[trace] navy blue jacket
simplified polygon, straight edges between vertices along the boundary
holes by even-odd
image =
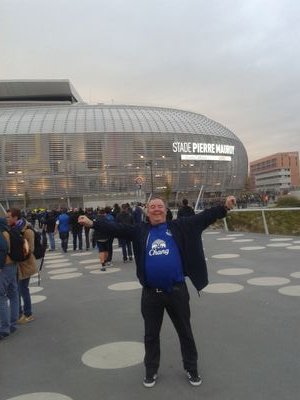
[[[217,206],[206,210],[196,215],[182,218],[166,222],[169,230],[171,231],[174,239],[178,246],[181,255],[184,275],[189,277],[197,290],[199,291],[205,287],[208,283],[208,277],[206,264],[201,237],[202,231],[217,220],[226,216],[228,210],[223,206]],[[94,221],[94,229],[110,234],[111,236],[127,238],[133,241],[133,247],[137,271],[137,276],[142,286],[146,286],[145,277],[145,260],[146,244],[151,224],[144,222],[133,226],[117,223],[108,223],[104,221]]]

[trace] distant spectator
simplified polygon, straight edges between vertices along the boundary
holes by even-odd
[[[193,208],[188,205],[188,201],[187,199],[183,199],[182,201],[182,205],[178,211],[177,218],[187,217],[190,216],[195,215]]]

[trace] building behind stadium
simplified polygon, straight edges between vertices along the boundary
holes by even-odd
[[[245,187],[248,171],[248,160],[246,151],[242,143],[234,133],[217,122],[197,113],[168,108],[126,105],[91,105],[84,102],[68,80],[0,81],[0,199],[6,206],[19,205],[57,207],[65,205],[73,207],[128,201],[145,201],[151,193],[164,195],[173,203],[187,196],[192,203],[200,195],[210,197],[236,193]]]

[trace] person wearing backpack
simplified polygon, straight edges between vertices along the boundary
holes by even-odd
[[[10,243],[7,223],[5,218],[0,218],[0,341],[17,330],[16,326],[19,314],[19,298],[17,278],[17,264],[9,257]]]
[[[19,290],[19,318],[18,323],[23,324],[34,320],[32,313],[31,297],[29,289],[30,277],[37,272],[37,266],[36,259],[34,255],[34,247],[35,235],[32,229],[30,224],[23,218],[21,218],[21,213],[19,209],[13,208],[7,211],[7,222],[11,229],[18,229],[21,233],[24,239],[28,242],[29,252],[25,260],[17,262],[18,266]]]

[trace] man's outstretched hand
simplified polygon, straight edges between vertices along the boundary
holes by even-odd
[[[228,196],[225,201],[225,207],[229,210],[233,209],[236,205],[236,198],[233,196]]]

